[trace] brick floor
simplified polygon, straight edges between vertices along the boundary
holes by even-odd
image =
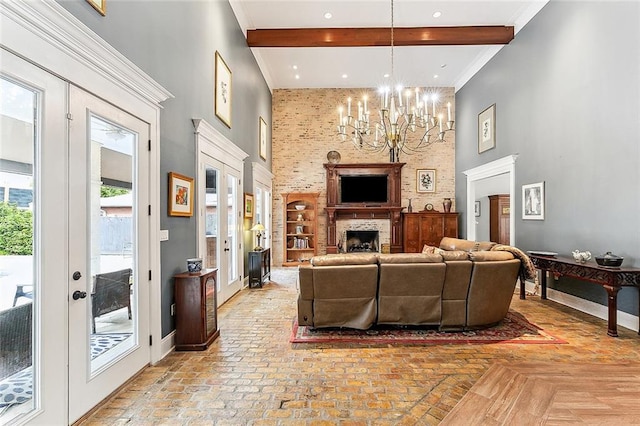
[[[620,338],[607,337],[607,322],[549,301],[543,301],[534,296],[522,301],[515,294],[511,307],[550,333],[567,341],[564,345],[508,344],[493,344],[374,347],[334,346],[324,344],[292,346],[289,342],[292,320],[296,313],[295,269],[274,269],[274,280],[261,289],[245,289],[219,309],[220,336],[206,352],[175,352],[145,371],[103,405],[82,424],[89,425],[182,425],[436,425],[495,361],[575,363],[637,363],[640,358],[640,337],[636,332],[619,327]]]

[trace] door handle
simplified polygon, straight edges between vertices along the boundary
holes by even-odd
[[[228,248],[224,248],[223,251],[230,251],[230,249]]]
[[[86,298],[87,294],[86,292],[78,290],[76,290],[72,295],[73,300],[83,299]]]

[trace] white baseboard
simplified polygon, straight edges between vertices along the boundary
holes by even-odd
[[[547,287],[547,298],[553,301],[580,311],[604,320],[608,320],[608,307],[597,303],[555,290]],[[617,312],[617,325],[637,332],[639,328],[639,317],[619,310]],[[535,283],[526,280],[525,285],[525,289],[528,293],[540,295],[540,289],[535,293]]]
[[[172,352],[174,352],[173,351],[175,347],[175,330],[171,332],[161,340],[161,358],[159,359],[162,359]]]

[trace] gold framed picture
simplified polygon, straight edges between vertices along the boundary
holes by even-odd
[[[219,118],[231,129],[231,119],[232,87],[232,75],[231,71],[218,51],[216,51],[215,56],[215,115]]]
[[[254,209],[253,194],[249,193],[244,193],[244,217],[247,218],[252,218]]]
[[[169,216],[178,216],[189,217],[193,215],[194,183],[194,179],[174,172],[170,172],[169,177],[168,212]]]
[[[434,193],[436,190],[436,169],[418,169],[416,175],[416,191],[420,193]]]
[[[261,116],[259,119],[259,154],[262,159],[265,160],[267,159],[267,123]]]
[[[108,0],[86,0],[91,6],[103,16],[107,15],[106,14],[106,1]]]

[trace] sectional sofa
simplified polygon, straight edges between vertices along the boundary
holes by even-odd
[[[299,268],[298,324],[316,328],[339,327],[366,329],[378,324],[434,326],[441,330],[462,330],[484,328],[500,322],[508,311],[518,277],[531,278],[534,270],[527,256],[515,248],[488,242],[476,242],[453,238],[444,238],[438,247],[425,247],[422,253],[404,253],[390,254],[368,253],[341,254],[317,256],[311,259],[310,263]]]

